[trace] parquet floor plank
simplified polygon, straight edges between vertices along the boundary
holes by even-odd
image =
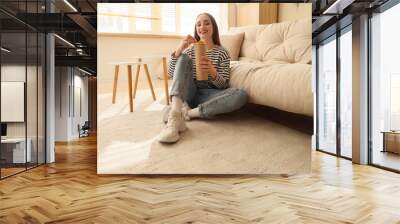
[[[7,179],[0,181],[0,223],[164,223],[337,223],[400,223],[400,175],[372,167],[355,165],[348,161],[313,151],[312,173],[308,174],[288,176],[248,175],[184,176],[162,175],[158,176],[96,175],[96,140],[94,136],[65,144],[57,144],[56,163],[42,166]]]

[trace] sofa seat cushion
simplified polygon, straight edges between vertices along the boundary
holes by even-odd
[[[307,64],[294,64],[282,63],[278,64],[274,63],[260,63],[240,61],[231,65],[231,73],[230,86],[245,90],[249,96],[249,101],[252,103],[259,104],[276,108],[282,110],[305,115],[313,116],[313,99],[311,83],[311,65]]]

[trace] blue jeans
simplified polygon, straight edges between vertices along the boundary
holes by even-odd
[[[170,96],[178,96],[192,108],[199,107],[200,117],[207,118],[220,114],[232,112],[244,106],[247,102],[247,95],[245,91],[237,88],[218,89],[214,88],[201,88],[207,86],[204,82],[208,81],[198,81],[193,79],[192,63],[192,59],[185,54],[181,54],[176,63],[173,78]]]

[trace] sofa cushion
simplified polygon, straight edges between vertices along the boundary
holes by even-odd
[[[311,19],[295,21],[265,25],[232,28],[229,32],[243,32],[245,33],[238,61],[231,64],[231,73],[230,86],[240,88],[246,91],[249,97],[250,102],[271,107],[290,112],[311,116],[313,116],[313,97],[311,83],[311,57],[312,53],[311,48]]]
[[[283,22],[285,23],[273,24],[267,26],[258,33],[256,40],[256,49],[263,61],[274,61],[290,63],[309,63],[311,60],[311,20],[298,20],[300,21]]]
[[[257,51],[256,44],[256,38],[259,30],[263,29],[266,25],[254,25],[256,26],[235,27],[231,28],[229,32],[232,33],[245,33],[240,52],[239,56],[241,57],[252,58],[257,60],[261,60],[261,58],[258,53]]]
[[[258,63],[262,63],[262,61],[252,58],[246,57],[239,57],[238,61],[239,60],[241,62],[251,62]]]
[[[242,33],[228,34],[226,34],[220,35],[220,38],[222,46],[227,49],[230,55],[231,59],[231,60],[236,61],[238,60],[238,58],[243,40],[244,35],[243,31]]]
[[[311,66],[307,64],[288,64],[284,63],[280,64],[268,63],[239,62],[231,65],[231,73],[230,86],[233,87],[240,88],[246,91],[249,97],[249,101],[253,103],[270,106],[282,110],[305,115],[313,116],[313,97],[311,89]]]
[[[245,33],[244,38],[239,56],[241,57],[250,58],[264,62],[271,61],[279,63],[300,63],[311,64],[311,57],[312,53],[311,48],[311,43],[312,39],[311,34],[311,30],[312,24],[310,18],[301,20],[265,25],[258,25],[252,26],[231,28],[230,32],[234,33],[243,32]]]

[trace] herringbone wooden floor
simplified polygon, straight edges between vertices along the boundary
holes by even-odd
[[[312,174],[286,177],[280,176],[131,176],[127,175],[111,176],[100,176],[96,174],[96,138],[90,137],[80,141],[57,145],[57,163],[40,167],[7,179],[0,181],[0,223],[180,223],[386,223],[400,223],[400,175],[371,167],[354,165],[349,161],[317,152],[313,153]]]

